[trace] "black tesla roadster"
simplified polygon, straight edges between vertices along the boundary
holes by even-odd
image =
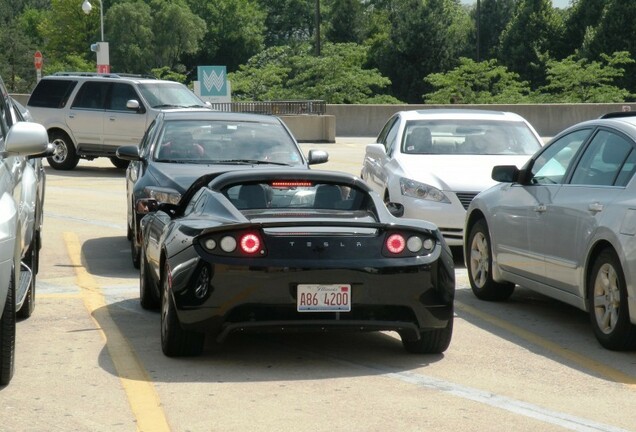
[[[285,168],[279,169],[244,170],[204,176],[195,181],[177,204],[159,203],[151,197],[137,200],[136,211],[145,215],[141,221],[140,304],[147,309],[161,308],[161,340],[163,353],[168,356],[199,355],[203,350],[206,335],[219,343],[234,331],[397,331],[407,351],[417,353],[442,353],[449,346],[452,336],[455,281],[452,255],[436,226],[425,221],[398,218],[402,208],[398,205],[387,204],[360,179],[345,173]]]

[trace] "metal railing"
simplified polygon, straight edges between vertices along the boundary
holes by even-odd
[[[324,115],[326,112],[326,102],[322,100],[298,100],[294,101],[274,101],[252,102],[240,102],[218,103],[212,102],[211,107],[217,111],[230,112],[235,112],[252,113],[274,115]]]

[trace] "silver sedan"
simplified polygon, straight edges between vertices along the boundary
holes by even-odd
[[[636,117],[619,113],[575,125],[560,133],[521,169],[514,166],[498,166],[493,169],[492,178],[501,183],[479,194],[467,209],[466,224],[465,258],[472,290],[478,298],[486,300],[504,300],[511,296],[516,283],[589,312],[594,333],[602,346],[614,350],[636,349],[636,182]]]

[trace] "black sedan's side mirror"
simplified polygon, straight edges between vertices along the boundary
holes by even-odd
[[[309,165],[320,164],[328,162],[328,152],[321,150],[317,150],[313,149],[315,150],[310,150],[308,154],[308,163]]]
[[[116,152],[116,156],[120,159],[130,161],[138,161],[142,159],[139,153],[139,148],[134,145],[127,145],[125,146],[121,146],[117,148]]]

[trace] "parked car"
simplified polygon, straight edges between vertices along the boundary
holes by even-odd
[[[604,118],[579,123],[560,133],[521,169],[514,166],[498,166],[493,169],[492,178],[501,183],[478,195],[471,204],[467,212],[465,255],[472,290],[478,298],[486,300],[504,300],[511,296],[517,283],[588,312],[594,333],[602,346],[614,350],[636,349],[636,250],[633,243],[636,232],[636,182],[633,177],[636,170],[636,117],[615,113]]]
[[[43,77],[33,91],[27,103],[28,108],[36,121],[44,125],[54,146],[55,153],[47,159],[52,168],[62,170],[73,170],[81,159],[93,160],[98,157],[108,157],[116,167],[125,168],[127,164],[115,155],[116,149],[123,145],[138,145],[147,127],[163,109],[177,107],[207,107],[205,103],[184,85],[176,82],[131,75],[62,72]]]
[[[542,145],[541,139],[532,126],[520,116],[512,113],[482,110],[446,109],[430,109],[398,112],[390,118],[381,131],[374,144],[367,145],[360,176],[387,201],[403,204],[405,217],[427,220],[437,224],[450,247],[463,245],[465,211],[472,199],[480,192],[496,183],[489,177],[493,166],[501,164],[513,164],[521,167]]]
[[[0,321],[0,386],[8,385],[14,373],[16,329],[16,316],[29,317],[33,310],[35,298],[35,283],[34,274],[37,270],[39,247],[35,214],[38,189],[38,179],[32,165],[28,162],[27,156],[45,153],[49,144],[45,128],[37,123],[20,121],[19,112],[0,78]]]
[[[139,267],[139,221],[141,217],[135,213],[135,202],[141,198],[151,197],[163,202],[176,203],[196,178],[206,173],[219,173],[231,170],[272,166],[302,167],[327,162],[328,153],[312,149],[306,159],[294,138],[280,118],[272,116],[236,113],[218,112],[207,110],[175,110],[163,111],[149,127],[139,147],[135,146],[121,146],[117,152],[118,157],[130,163],[126,173],[127,205],[127,236],[131,241],[132,260],[135,267]]]
[[[24,226],[26,230],[24,239],[28,239],[33,248],[29,253],[28,265],[31,272],[31,281],[25,296],[19,291],[20,297],[18,313],[18,318],[28,318],[32,313],[35,306],[36,277],[39,271],[39,253],[42,247],[42,238],[41,233],[44,220],[44,204],[46,185],[46,173],[41,159],[53,153],[53,146],[49,143],[44,153],[32,154],[27,157],[27,165],[22,174],[23,180],[22,201],[27,209],[27,220]],[[13,109],[13,122],[35,122],[29,110],[16,99],[11,98]]]
[[[454,270],[450,250],[435,226],[429,222],[393,217],[379,196],[358,178],[349,174],[315,170],[270,168],[261,170],[244,170],[204,176],[196,181],[177,204],[158,204],[154,198],[141,199],[137,206],[149,212],[141,221],[142,241],[140,275],[140,302],[144,308],[161,307],[161,340],[163,352],[168,356],[196,355],[202,352],[205,334],[219,343],[233,332],[268,330],[319,330],[398,331],[406,351],[421,353],[442,353],[450,344],[453,326]]]

